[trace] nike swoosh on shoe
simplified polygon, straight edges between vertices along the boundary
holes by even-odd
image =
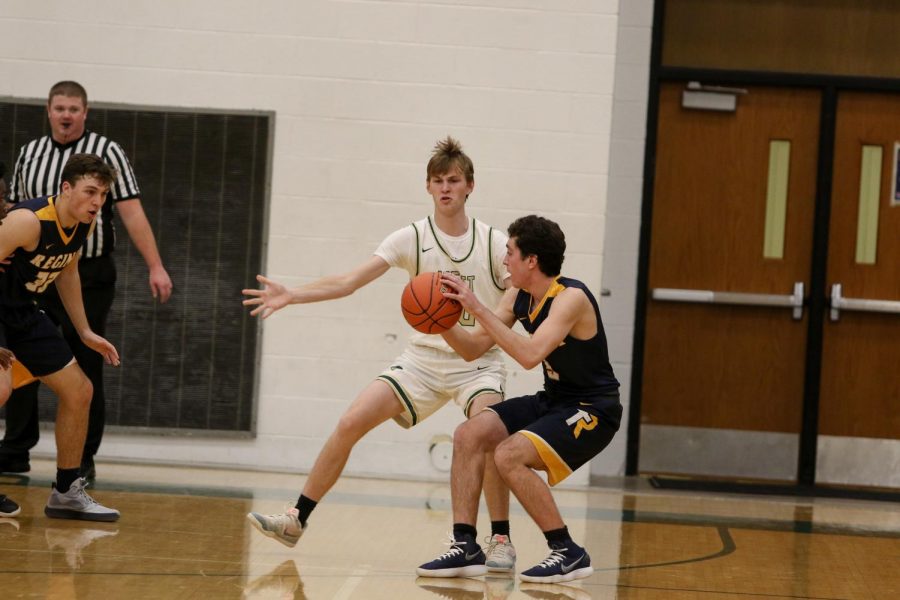
[[[564,562],[561,566],[561,570],[563,574],[567,574],[573,570],[584,558],[584,554],[567,566]]]

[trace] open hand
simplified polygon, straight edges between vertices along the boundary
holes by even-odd
[[[249,297],[242,301],[243,306],[256,307],[251,310],[250,315],[255,316],[260,315],[264,319],[268,317],[275,312],[286,306],[290,303],[291,295],[287,288],[283,285],[260,274],[256,278],[262,285],[262,289],[246,289],[242,290],[242,294]]]

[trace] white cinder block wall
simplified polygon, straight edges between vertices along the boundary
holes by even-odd
[[[611,293],[602,303],[603,317],[614,369],[622,385],[620,389],[625,411],[621,428],[613,443],[591,463],[591,474],[600,476],[624,473],[626,447],[627,417],[630,403],[635,309],[642,199],[642,194],[653,14],[654,0],[628,0],[620,3],[619,12],[608,186],[604,236],[602,285]]]
[[[63,78],[83,82],[93,102],[151,106],[273,111],[276,115],[266,273],[291,285],[350,268],[368,257],[385,234],[431,211],[424,188],[424,167],[435,141],[448,134],[459,138],[476,163],[476,187],[469,212],[503,229],[515,217],[534,211],[560,221],[569,242],[565,273],[582,278],[599,294],[607,220],[607,208],[619,0],[471,0],[424,2],[409,0],[271,0],[257,4],[233,0],[131,0],[119,3],[83,0],[76,10],[61,0],[5,0],[0,15],[0,95],[31,99],[44,97],[51,84]],[[256,439],[107,434],[99,459],[218,465],[302,472],[309,469],[328,432],[351,399],[401,350],[407,330],[397,306],[405,274],[395,271],[346,300],[287,309],[264,322]],[[347,467],[348,474],[444,479],[446,475],[431,464],[427,450],[433,435],[451,432],[462,416],[451,406],[410,432],[385,423],[358,446]],[[623,471],[624,429],[600,467],[593,472],[614,474]],[[530,392],[540,386],[540,373],[512,370],[510,393]],[[53,437],[46,431],[36,453],[53,454]],[[571,478],[572,483],[587,482],[587,468]]]

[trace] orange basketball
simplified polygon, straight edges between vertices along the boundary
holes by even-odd
[[[458,320],[462,311],[462,306],[456,301],[445,297],[442,293],[443,288],[440,273],[434,272],[424,272],[411,279],[404,289],[401,298],[401,309],[406,320],[417,331],[428,334],[440,333],[452,327]]]

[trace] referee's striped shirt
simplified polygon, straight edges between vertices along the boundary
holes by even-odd
[[[93,258],[109,254],[115,248],[115,234],[112,205],[116,202],[140,197],[140,191],[132,168],[122,148],[115,142],[95,132],[85,131],[81,138],[63,145],[58,143],[49,135],[34,140],[22,146],[15,164],[10,191],[10,201],[15,203],[31,198],[59,194],[63,167],[71,155],[77,153],[97,154],[116,171],[116,179],[98,217],[94,232],[86,241],[82,249],[82,258]]]

